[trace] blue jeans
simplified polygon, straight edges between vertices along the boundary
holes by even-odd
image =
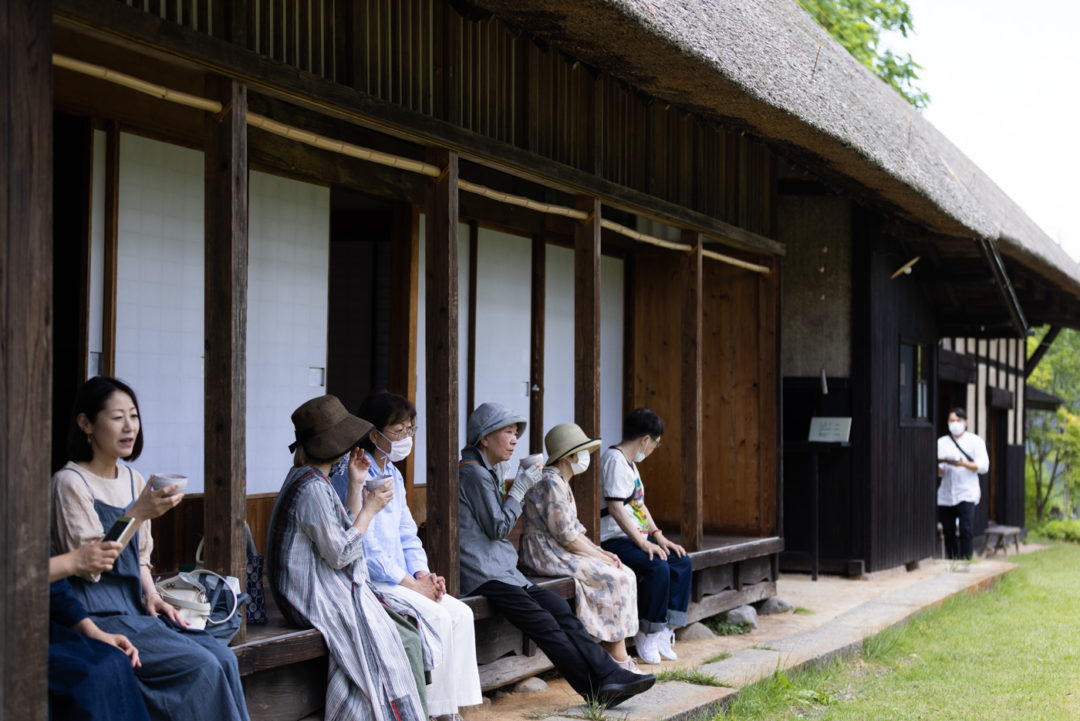
[[[662,560],[655,554],[652,559],[625,535],[601,542],[602,549],[616,554],[622,562],[636,572],[637,583],[639,618],[639,630],[644,633],[653,633],[661,631],[668,627],[681,627],[686,625],[686,614],[689,603],[692,578],[692,563],[689,555],[682,558],[670,553],[667,560]]]
[[[971,559],[973,555],[973,532],[975,503],[969,502],[961,502],[954,506],[939,506],[939,520],[942,524],[946,557],[952,559]],[[959,531],[957,535],[957,519],[959,523]]]

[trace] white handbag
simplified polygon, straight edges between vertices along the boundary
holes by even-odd
[[[156,582],[156,589],[163,600],[177,609],[178,615],[188,623],[188,628],[196,630],[204,630],[207,625],[215,626],[226,623],[235,616],[238,609],[240,592],[238,579],[234,577],[224,577],[207,569],[199,567],[189,572],[180,572],[175,576]],[[207,589],[202,579],[207,575],[218,579],[223,589],[227,588],[232,597],[231,609],[227,615],[220,619],[211,618],[212,608],[208,598]],[[201,540],[196,553],[196,561],[201,566],[202,544]]]

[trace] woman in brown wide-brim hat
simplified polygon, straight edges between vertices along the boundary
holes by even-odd
[[[626,650],[625,639],[637,633],[636,580],[632,571],[621,564],[617,556],[602,549],[589,539],[577,515],[575,500],[569,482],[572,477],[588,469],[591,453],[601,446],[601,439],[590,439],[577,424],[565,423],[551,428],[544,439],[549,459],[541,479],[525,496],[523,506],[523,532],[520,549],[521,566],[529,573],[546,576],[570,575],[576,581],[576,614],[589,634],[599,641],[618,665],[627,670],[638,672],[636,665]]]
[[[366,488],[370,463],[357,445],[371,432],[371,424],[348,413],[337,398],[329,395],[305,401],[292,415],[296,440],[289,448],[295,452],[294,465],[283,484],[271,516],[266,555],[268,577],[274,597],[288,622],[320,630],[330,650],[325,716],[328,721],[362,718],[380,721],[424,721],[427,717],[414,669],[394,621],[370,587],[361,541],[373,517],[388,503],[393,494],[393,484]],[[344,505],[329,482],[331,465],[349,451],[349,484]],[[439,653],[437,639],[424,639],[425,659]]]

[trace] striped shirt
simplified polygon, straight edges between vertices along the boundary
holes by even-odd
[[[325,721],[372,719],[376,721],[421,721],[425,719],[410,665],[393,622],[385,612],[383,604],[369,586],[361,534],[352,524],[354,520],[339,500],[326,476],[309,466],[292,469],[282,487],[272,512],[266,553],[267,571],[274,597],[287,619],[296,625],[314,627],[322,633],[331,652],[325,708]]]

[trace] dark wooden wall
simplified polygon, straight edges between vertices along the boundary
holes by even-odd
[[[777,425],[776,271],[767,277],[705,258],[703,270],[702,390],[703,520],[705,531],[754,535],[777,535],[778,476],[776,467]],[[670,252],[638,247],[629,259],[633,266],[627,291],[632,299],[632,321],[628,325],[628,409],[649,406],[666,420],[662,447],[642,465],[647,502],[658,523],[667,528],[679,528],[681,518],[680,485],[684,482],[682,464],[680,372],[683,328],[671,318],[678,318],[685,291],[683,257]]]
[[[772,152],[754,136],[654,98],[496,20],[463,17],[448,0],[264,0],[208,5],[194,0],[146,3],[142,0],[115,0],[168,21],[242,46],[267,58],[306,71],[422,115],[449,122],[476,133],[763,235],[773,236]]]
[[[854,231],[853,334],[853,409],[856,414],[852,432],[853,460],[857,485],[865,489],[856,496],[864,505],[868,529],[864,551],[867,571],[885,569],[933,555],[936,523],[936,437],[932,391],[927,421],[901,421],[899,403],[899,349],[901,340],[922,343],[926,352],[934,353],[938,343],[932,304],[927,293],[913,275],[890,279],[890,274],[908,259],[899,243],[880,234],[877,217],[865,211],[857,213]],[[937,388],[935,376],[928,379],[930,389]],[[937,366],[931,355],[930,372]]]

